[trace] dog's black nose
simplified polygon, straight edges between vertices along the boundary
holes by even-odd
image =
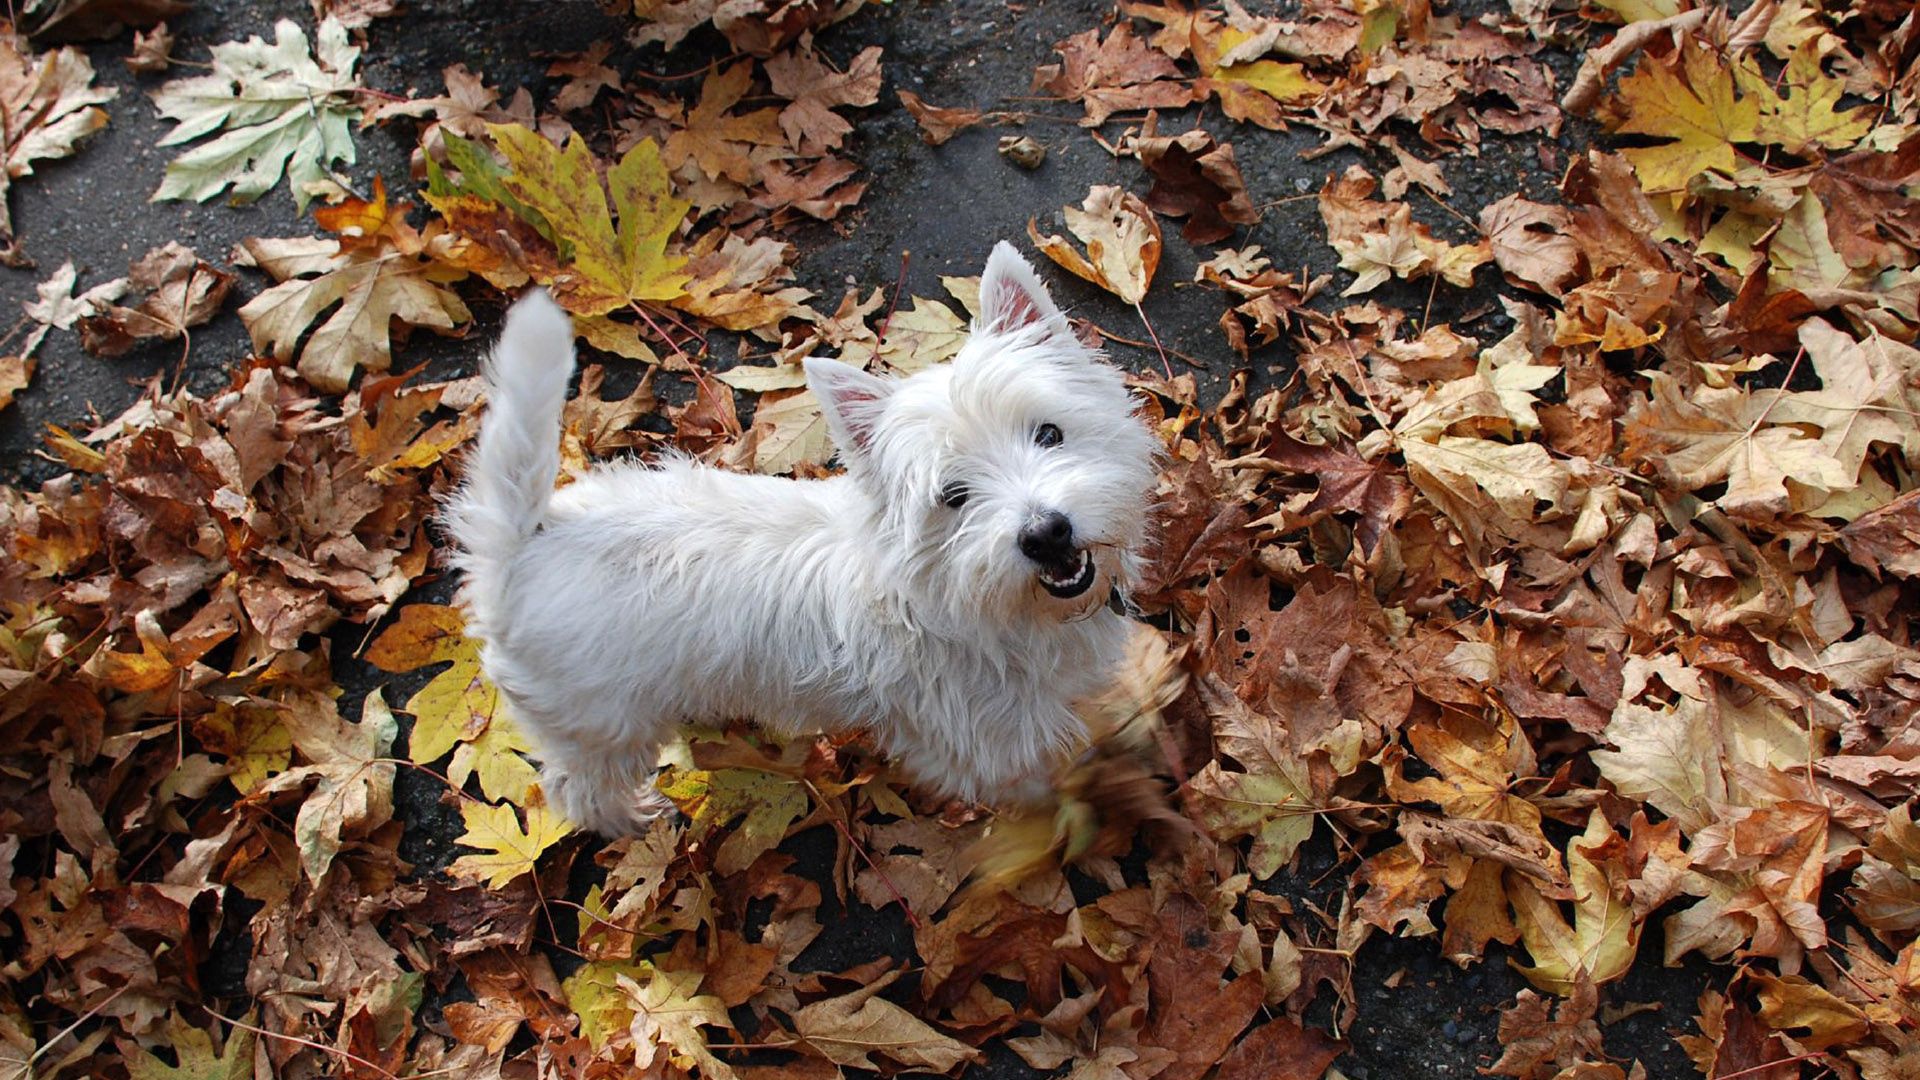
[[[1073,553],[1073,528],[1067,516],[1057,511],[1049,511],[1033,517],[1023,526],[1018,535],[1018,545],[1023,554],[1038,563],[1061,562]]]

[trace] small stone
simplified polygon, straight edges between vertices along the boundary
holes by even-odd
[[[1460,1031],[1457,1023],[1453,1020],[1447,1020],[1442,1027],[1442,1034],[1449,1039],[1456,1039]]]
[[[1029,136],[1001,136],[998,145],[998,152],[1021,169],[1032,170],[1037,168],[1043,163],[1047,148]]]
[[[1478,1034],[1470,1029],[1462,1028],[1455,1032],[1453,1036],[1455,1042],[1460,1045],[1464,1046],[1472,1043],[1478,1038]]]
[[[1310,179],[1306,177],[1298,177],[1294,179],[1293,185],[1298,193],[1306,193],[1311,189],[1312,183]]]

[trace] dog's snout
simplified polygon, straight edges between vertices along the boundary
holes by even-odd
[[[1058,511],[1048,511],[1031,518],[1021,529],[1018,536],[1018,545],[1023,554],[1037,562],[1059,561],[1073,552],[1073,527],[1066,515]]]

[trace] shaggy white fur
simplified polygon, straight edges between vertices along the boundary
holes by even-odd
[[[471,631],[481,640],[483,665],[536,746],[548,800],[574,823],[610,835],[634,832],[669,806],[644,778],[674,725],[747,717],[784,734],[864,726],[917,781],[946,795],[979,801],[1024,800],[1044,793],[1053,761],[1085,735],[1071,703],[1103,687],[1127,637],[1127,622],[1107,605],[1136,578],[1158,443],[1136,412],[1119,372],[1078,341],[1026,262],[1004,242],[993,250],[981,283],[982,312],[956,359],[900,380],[879,378],[833,360],[806,360],[807,383],[822,405],[847,474],[815,481],[733,474],[680,458],[600,466],[557,492],[559,420],[574,362],[568,316],[542,293],[516,304],[486,371],[491,403],[465,485],[448,508]]]

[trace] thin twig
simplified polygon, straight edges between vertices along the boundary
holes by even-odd
[[[1174,378],[1167,352],[1158,337],[1157,332],[1146,315],[1138,300],[1133,305],[1143,324],[1146,328],[1163,364],[1163,369],[1170,383]]]
[[[887,313],[880,326],[877,337],[879,342],[885,342],[893,318],[897,310],[904,288],[910,262],[911,253],[909,249],[902,249],[900,266]]]

